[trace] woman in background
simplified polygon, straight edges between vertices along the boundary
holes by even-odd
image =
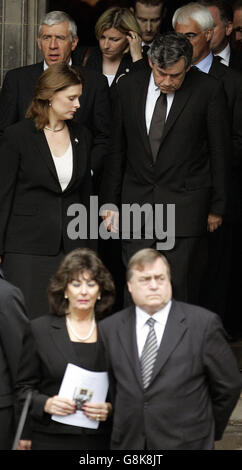
[[[111,98],[115,99],[115,86],[119,78],[132,70],[137,70],[144,67],[145,62],[142,57],[141,38],[141,34],[139,26],[130,10],[127,8],[113,7],[106,10],[99,18],[95,26],[95,31],[96,37],[100,45],[93,48],[86,63],[86,68],[92,68],[102,73],[107,77],[110,88]]]

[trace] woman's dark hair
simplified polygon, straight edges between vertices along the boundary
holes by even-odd
[[[68,304],[68,300],[64,298],[64,295],[67,285],[81,273],[86,272],[90,273],[92,279],[96,281],[100,289],[100,293],[101,299],[96,301],[95,310],[95,315],[97,320],[109,313],[114,302],[115,294],[115,287],[111,275],[96,253],[90,249],[86,248],[78,248],[67,254],[61,263],[57,271],[53,276],[50,281],[48,289],[48,298],[51,312],[60,316],[65,315]]]
[[[78,85],[83,85],[84,80],[79,70],[64,63],[58,63],[50,66],[42,73],[36,85],[33,99],[26,113],[26,118],[31,118],[34,120],[36,128],[39,130],[43,129],[49,122],[49,108],[50,100],[55,93],[63,90],[71,86]]]

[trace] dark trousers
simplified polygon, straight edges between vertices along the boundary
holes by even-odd
[[[14,415],[13,408],[11,405],[10,407],[4,408],[0,408],[0,450],[11,450],[13,442],[14,436]]]

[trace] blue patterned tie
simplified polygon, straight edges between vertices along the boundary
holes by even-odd
[[[156,334],[155,335],[154,325],[155,321],[153,318],[149,318],[146,323],[147,323],[149,327],[149,331],[146,340],[141,356],[141,371],[143,382],[144,388],[147,388],[150,382],[153,370],[153,368],[156,358],[158,350]]]

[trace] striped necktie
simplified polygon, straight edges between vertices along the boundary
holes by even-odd
[[[147,323],[149,327],[149,331],[146,340],[141,356],[141,371],[143,383],[144,388],[147,388],[150,382],[153,370],[153,368],[156,358],[158,350],[156,334],[155,335],[154,325],[155,321],[153,318],[149,318],[146,323]]]

